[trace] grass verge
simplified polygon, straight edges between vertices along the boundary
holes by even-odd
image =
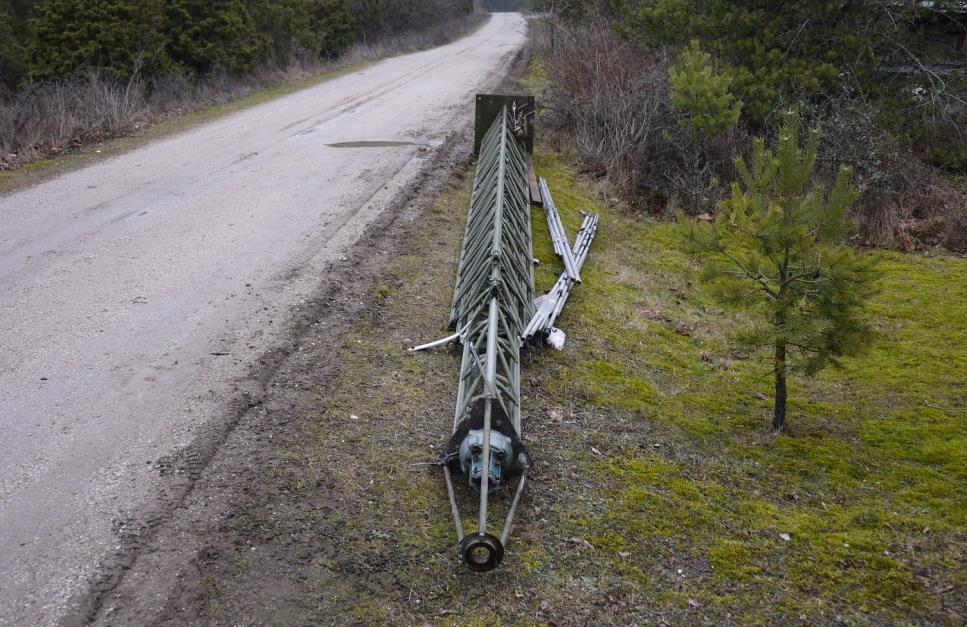
[[[907,255],[879,252],[885,287],[872,308],[883,339],[868,356],[792,389],[789,435],[771,435],[768,364],[732,352],[725,335],[739,314],[718,307],[694,280],[696,269],[678,249],[673,226],[602,204],[564,156],[542,151],[535,166],[549,181],[569,232],[576,233],[581,208],[602,213],[599,233],[578,288],[559,323],[569,334],[565,351],[527,353],[523,373],[526,440],[537,462],[502,569],[486,575],[471,574],[458,565],[442,475],[428,464],[447,441],[459,356],[448,350],[409,356],[400,348],[405,339],[427,340],[443,335],[473,171],[459,170],[388,273],[337,357],[343,364],[339,377],[306,406],[291,409],[300,426],[276,450],[264,474],[269,488],[242,506],[228,527],[237,540],[211,581],[213,621],[245,615],[265,622],[339,619],[362,624],[894,623],[958,624],[967,613],[967,460],[967,392],[962,383],[967,361],[967,261],[944,255]],[[548,287],[559,270],[540,211],[534,214],[539,287]]]

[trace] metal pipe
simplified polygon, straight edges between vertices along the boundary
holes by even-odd
[[[457,503],[455,494],[450,470],[448,466],[443,466],[444,473],[452,515],[455,525],[456,536],[458,541],[462,540],[464,536],[463,529],[462,520]]]
[[[521,498],[529,469],[525,468],[522,473],[510,508],[508,512],[500,538],[501,544],[505,546],[512,528],[513,522],[519,502]]]
[[[461,375],[459,379],[453,430],[456,431],[466,409],[466,402],[465,404],[467,380],[463,373],[467,372],[470,361],[472,357],[471,352],[472,343],[465,341],[461,364]]]
[[[429,343],[413,347],[407,349],[408,352],[419,352],[425,350],[427,350],[450,343],[462,338],[462,337],[466,332],[469,326],[469,324],[459,331],[449,336]]]
[[[490,441],[492,426],[492,415],[493,403],[496,399],[497,342],[498,324],[498,300],[496,296],[491,298],[488,318],[486,368],[485,380],[488,384],[489,389],[485,407],[483,433],[482,469],[480,491],[481,496],[480,505],[480,532],[485,534],[487,525],[487,515],[489,492],[489,482],[491,449]]]
[[[498,310],[498,299],[494,296],[491,300],[488,318],[487,343],[487,363],[486,378],[493,388],[496,381],[497,357]]]
[[[479,530],[481,534],[485,534],[487,529],[487,522],[489,491],[490,446],[492,411],[493,398],[487,398],[485,407],[483,437],[482,466],[480,493],[479,520]]]
[[[567,272],[574,281],[580,283],[581,281],[579,270],[575,263],[571,247],[567,240],[567,236],[545,179],[542,176],[539,180],[539,187],[543,202],[545,215],[552,237],[556,253],[562,258]]]

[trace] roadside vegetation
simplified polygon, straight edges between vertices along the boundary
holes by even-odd
[[[722,303],[745,309],[750,323],[737,325],[733,336],[745,351],[771,350],[773,356],[774,400],[773,430],[784,430],[788,395],[787,380],[793,371],[812,376],[831,365],[840,367],[842,357],[857,355],[869,348],[874,336],[865,317],[866,301],[875,289],[875,265],[854,251],[844,240],[853,224],[846,217],[857,197],[850,168],[842,166],[830,190],[813,181],[820,136],[817,130],[810,131],[804,147],[799,147],[800,121],[798,111],[786,114],[774,152],[759,138],[754,143],[752,160],[748,164],[740,157],[736,159],[737,180],[714,221],[689,220],[679,213],[685,248],[704,262],[703,278]]]
[[[767,428],[774,415],[773,360],[736,347],[733,331],[750,323],[750,312],[704,279],[706,267],[688,248],[682,225],[612,196],[614,184],[587,171],[585,153],[559,151],[545,135],[534,158],[537,173],[547,178],[566,227],[574,235],[585,211],[600,213],[599,232],[577,288],[558,323],[568,334],[565,349],[524,351],[522,381],[524,439],[536,462],[501,568],[481,575],[458,565],[443,476],[431,463],[449,436],[460,355],[443,349],[410,356],[402,345],[444,335],[473,176],[472,167],[458,170],[378,285],[336,357],[341,373],[269,419],[291,425],[262,457],[264,482],[244,490],[224,528],[227,537],[200,565],[200,603],[214,623],[244,615],[261,622],[338,620],[358,624],[960,624],[967,613],[967,463],[967,397],[962,382],[967,350],[967,261],[936,248],[919,253],[873,250],[851,253],[877,268],[879,289],[866,300],[865,321],[881,339],[859,357],[840,356],[840,368],[821,370],[811,380],[790,377],[787,427],[780,437]],[[533,212],[538,291],[549,289],[561,271],[541,212]],[[334,362],[332,354],[313,354],[318,329],[304,337],[299,360]],[[529,87],[540,90],[544,64],[537,58]],[[271,385],[300,389],[299,377],[292,372]],[[459,485],[467,523],[474,515],[472,500]],[[510,501],[503,492],[492,507],[497,520]]]
[[[912,623],[959,624],[967,609],[967,492],[964,370],[967,262],[944,253],[867,252],[881,268],[881,290],[869,303],[870,323],[885,339],[859,359],[844,358],[841,369],[823,371],[808,385],[791,379],[788,432],[777,438],[767,429],[772,413],[770,360],[735,351],[729,334],[747,313],[722,303],[700,278],[703,267],[684,250],[679,226],[600,199],[603,183],[579,174],[579,159],[543,148],[536,155],[535,170],[547,178],[570,234],[576,233],[582,209],[601,213],[600,232],[560,324],[569,337],[564,350],[525,353],[523,377],[524,436],[536,462],[502,568],[482,576],[458,566],[443,477],[430,463],[449,437],[460,355],[447,349],[410,356],[401,349],[405,340],[429,340],[444,334],[473,172],[459,170],[373,294],[369,311],[354,324],[337,359],[342,373],[294,407],[267,417],[293,425],[263,458],[263,484],[245,491],[227,525],[226,545],[202,565],[209,618],[221,623],[243,614],[261,622],[338,620],[360,624],[773,624]],[[550,287],[560,271],[541,212],[533,213],[539,291]],[[318,329],[305,337],[300,359],[333,361],[333,355],[311,353]],[[498,498],[496,518],[511,496]]]
[[[963,3],[840,3],[836,19],[809,3],[759,3],[657,0],[637,3],[548,2],[543,44],[528,85],[549,103],[544,115],[557,155],[544,154],[537,163],[562,175],[550,185],[569,208],[598,205],[606,216],[577,301],[566,314],[584,335],[561,354],[556,376],[541,379],[550,397],[570,398],[583,413],[586,483],[606,487],[606,500],[573,517],[590,549],[608,555],[615,571],[638,580],[647,604],[665,608],[670,622],[807,623],[960,623],[967,612],[963,558],[967,515],[964,484],[965,397],[958,379],[963,357],[965,261],[942,249],[964,252],[967,200],[960,158],[967,119],[964,51],[942,37],[965,32]],[[605,425],[588,425],[594,414],[637,424],[640,432],[616,446]],[[925,253],[850,250],[846,242]],[[802,368],[787,381],[787,362],[794,346]],[[568,165],[579,167],[586,182],[574,185]],[[787,428],[784,437],[766,435],[769,416],[775,429]],[[805,283],[783,295],[795,276]]]
[[[616,193],[649,212],[668,215],[714,213],[735,179],[734,156],[751,157],[754,136],[774,138],[783,116],[788,110],[800,110],[804,129],[818,129],[821,134],[816,173],[831,186],[840,164],[851,166],[860,195],[852,215],[856,220],[855,243],[910,249],[941,245],[955,251],[967,252],[967,5],[962,2],[885,2],[858,0],[761,3],[729,0],[548,0],[536,3],[547,12],[538,20],[546,87],[541,96],[552,114],[545,119],[559,128],[561,147],[579,153],[591,175],[608,179]]]
[[[133,132],[172,116],[234,101],[249,94],[387,56],[442,44],[472,29],[482,18],[466,0],[436,0],[414,3],[397,0],[220,0],[214,3],[191,0],[160,0],[134,3],[109,0],[0,0],[0,170],[16,168],[39,159],[54,157],[92,143]]]

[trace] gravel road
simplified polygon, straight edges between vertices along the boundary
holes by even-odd
[[[365,230],[432,161],[431,156],[471,115],[473,93],[496,85],[524,41],[527,27],[519,14],[497,14],[475,34],[442,48],[386,60],[366,69],[241,112],[199,128],[0,199],[0,553],[0,624],[52,624],[62,620],[70,599],[90,581],[100,559],[118,548],[124,520],[154,496],[170,455],[188,446],[209,421],[226,412],[226,399],[240,396],[239,383],[283,331],[291,311],[310,296],[331,263],[345,255]]]

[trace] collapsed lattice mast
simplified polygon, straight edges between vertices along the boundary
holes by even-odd
[[[513,516],[509,516],[499,539],[488,532],[488,498],[508,477],[521,476],[512,510],[516,508],[530,462],[521,440],[520,375],[521,334],[534,312],[534,282],[527,155],[515,136],[514,112],[505,105],[481,142],[478,165],[459,268],[450,319],[451,327],[458,331],[464,345],[452,437],[442,459],[464,562],[475,569],[488,570],[500,563]],[[480,496],[479,531],[464,536],[452,485],[452,473],[463,474]]]
[[[565,271],[550,292],[536,299],[530,207],[532,199],[528,149],[532,144],[529,115],[533,112],[533,98],[478,96],[476,144],[479,157],[450,316],[451,336],[410,350],[423,350],[456,341],[462,344],[462,356],[452,436],[438,462],[443,469],[462,562],[477,571],[488,571],[500,564],[532,461],[521,439],[520,360],[524,342],[551,343],[555,334],[564,335],[553,326],[573,287],[581,281],[579,273],[597,229],[597,216],[587,216],[572,248],[544,180],[533,192],[534,201],[542,205],[558,256],[563,260]],[[518,482],[499,537],[489,532],[488,518],[491,493],[516,476]],[[479,496],[478,529],[465,534],[453,480],[454,475],[465,477],[470,490]]]

